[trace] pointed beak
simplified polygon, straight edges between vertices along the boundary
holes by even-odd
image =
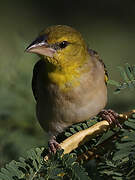
[[[53,54],[57,51],[50,47],[50,46],[47,42],[47,36],[45,35],[41,35],[43,36],[40,36],[29,45],[25,50],[26,52],[39,54],[40,55],[51,57],[53,57]]]

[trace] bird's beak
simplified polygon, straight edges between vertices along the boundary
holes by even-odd
[[[41,36],[40,36],[29,45],[25,50],[27,52],[34,53],[45,56],[52,57],[53,57],[53,54],[57,51],[50,47],[50,46],[46,41],[46,37],[47,36],[43,35]]]

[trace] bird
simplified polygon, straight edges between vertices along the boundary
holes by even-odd
[[[79,32],[72,27],[65,25],[53,25],[40,32],[37,38],[26,48],[26,52],[34,53],[40,56],[40,60],[36,63],[33,70],[32,87],[33,92],[36,102],[36,112],[37,118],[42,128],[48,133],[50,137],[49,144],[50,152],[54,152],[59,148],[59,144],[56,140],[56,136],[67,128],[73,124],[84,121],[95,116],[105,108],[107,101],[107,88],[106,84],[108,78],[106,68],[103,62],[100,58],[97,52],[89,48],[83,38],[80,32]]]

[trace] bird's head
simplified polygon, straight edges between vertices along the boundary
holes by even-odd
[[[26,48],[26,51],[29,52],[35,53],[44,57],[45,61],[47,59],[49,62],[55,66],[63,67],[64,66],[69,66],[75,64],[79,64],[81,65],[86,58],[87,54],[87,47],[80,33],[71,27],[64,25],[55,25],[57,26],[52,26],[41,32],[37,38]]]

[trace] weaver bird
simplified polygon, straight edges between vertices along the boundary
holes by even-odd
[[[57,26],[52,26],[42,31],[36,39],[27,47],[26,51],[28,52],[35,53],[41,56],[41,60],[36,63],[33,71],[32,88],[34,96],[36,100],[36,111],[38,120],[41,126],[45,131],[49,133],[51,137],[49,143],[51,151],[55,152],[58,146],[59,146],[55,139],[55,136],[69,126],[75,123],[81,122],[96,115],[105,107],[107,100],[107,92],[106,81],[107,79],[105,67],[103,63],[96,52],[88,48],[81,34],[77,31],[71,27],[64,25],[55,25]]]

